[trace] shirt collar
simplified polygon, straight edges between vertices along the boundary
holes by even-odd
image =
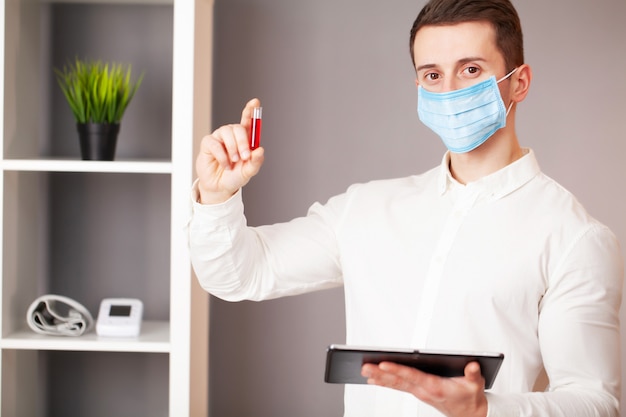
[[[495,200],[503,197],[524,185],[539,173],[540,169],[533,150],[529,148],[522,148],[524,155],[519,159],[501,169],[478,180],[466,185],[461,184],[452,177],[449,167],[450,163],[450,151],[445,153],[440,167],[439,184],[439,191],[441,196],[455,187],[471,187],[476,189],[483,197],[488,196]]]

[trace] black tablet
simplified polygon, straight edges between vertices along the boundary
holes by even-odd
[[[482,375],[485,380],[485,389],[491,388],[504,358],[503,353],[440,351],[424,350],[369,348],[341,345],[330,345],[327,350],[325,377],[325,382],[332,383],[355,384],[367,384],[367,379],[361,376],[362,364],[369,363],[377,364],[385,361],[413,367],[424,372],[446,377],[464,376],[464,369],[467,364],[474,361],[479,363]]]

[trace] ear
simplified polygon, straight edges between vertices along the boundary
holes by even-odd
[[[518,103],[524,100],[528,93],[532,79],[532,72],[531,68],[528,64],[524,64],[519,66],[517,71],[513,75],[513,81],[511,84],[511,98],[514,102]]]
[[[417,78],[416,77],[415,82],[416,88],[419,87],[419,83]]]

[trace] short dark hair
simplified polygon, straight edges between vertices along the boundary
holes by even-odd
[[[414,45],[417,32],[424,26],[441,25],[451,25],[464,22],[485,21],[491,24],[495,28],[496,46],[503,55],[508,71],[524,63],[523,35],[520,20],[516,10],[509,0],[430,0],[420,12],[413,24],[410,34],[410,52],[412,61],[415,66]]]

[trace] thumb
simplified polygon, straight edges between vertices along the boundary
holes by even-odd
[[[464,374],[466,378],[473,382],[477,383],[482,382],[482,376],[480,368],[480,365],[476,362],[469,362],[471,363],[467,364],[464,370]]]

